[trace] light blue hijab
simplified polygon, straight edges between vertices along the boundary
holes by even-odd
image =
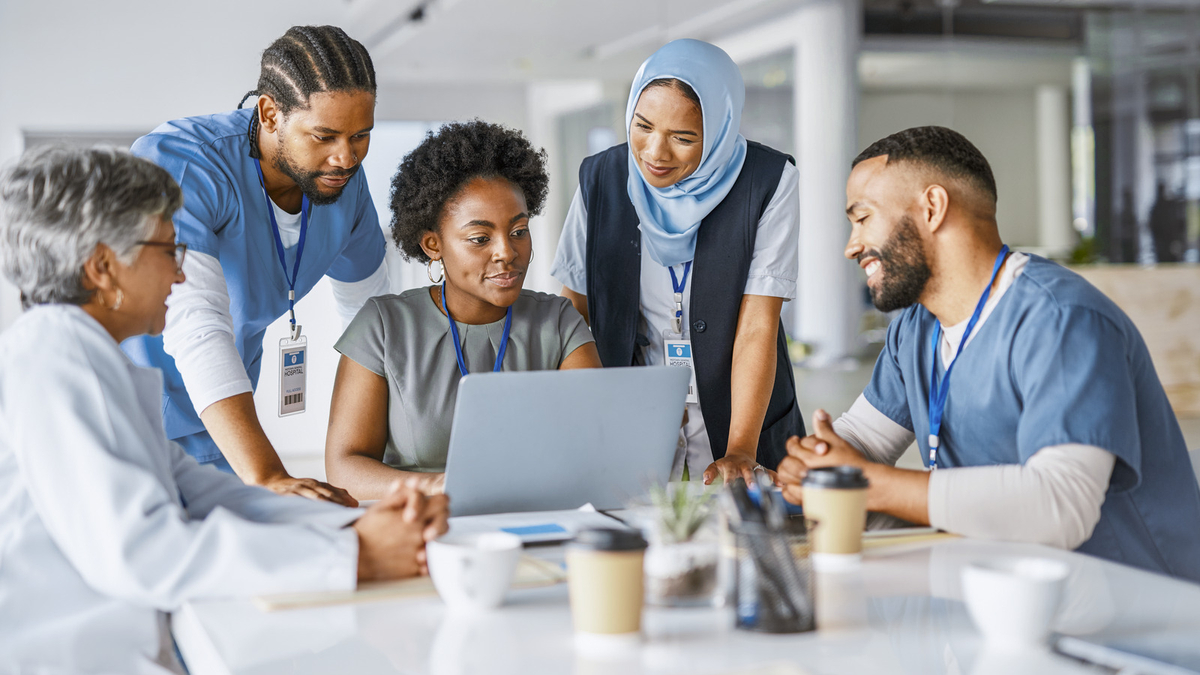
[[[692,39],[679,39],[665,45],[644,62],[633,80],[625,118],[628,133],[641,92],[653,80],[668,78],[678,79],[690,85],[701,100],[703,119],[703,149],[701,163],[690,176],[666,188],[655,188],[646,183],[630,148],[627,190],[638,216],[648,252],[656,262],[667,267],[693,260],[699,224],[728,194],[739,175],[745,160],[747,143],[739,131],[745,96],[745,86],[738,67],[724,51],[712,44]]]

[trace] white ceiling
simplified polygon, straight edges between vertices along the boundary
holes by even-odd
[[[533,80],[588,78],[627,80],[645,58],[666,41],[680,37],[714,38],[789,12],[804,4],[805,0],[527,0],[350,0],[347,31],[368,46],[382,81],[403,82],[521,82]],[[417,23],[407,19],[417,6],[426,6],[424,19]]]

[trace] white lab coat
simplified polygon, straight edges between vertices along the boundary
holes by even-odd
[[[295,497],[279,496],[194,461],[165,436],[161,414],[162,382],[160,371],[134,366],[100,324],[76,306],[58,305],[33,308],[0,336],[0,671],[160,673],[174,664],[164,615],[190,599],[355,587],[358,546],[355,530],[344,527],[362,512]]]

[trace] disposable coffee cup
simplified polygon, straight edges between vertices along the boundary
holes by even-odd
[[[597,528],[580,531],[566,549],[566,556],[571,613],[576,633],[580,636],[601,636],[636,640],[640,631],[643,600],[643,560],[647,543],[639,532],[629,530]]]
[[[821,571],[854,570],[861,565],[862,536],[865,526],[868,481],[859,468],[848,466],[809,469],[802,483],[803,510],[812,538],[812,558],[814,569]]]

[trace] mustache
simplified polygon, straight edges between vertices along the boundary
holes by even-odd
[[[883,262],[885,261],[885,256],[880,250],[872,249],[861,253],[856,256],[855,261],[861,266],[862,260],[869,258],[875,258]]]
[[[359,169],[361,165],[357,165],[354,167],[349,169],[328,171],[329,172],[321,172],[316,174],[317,177],[346,178],[353,176]]]

